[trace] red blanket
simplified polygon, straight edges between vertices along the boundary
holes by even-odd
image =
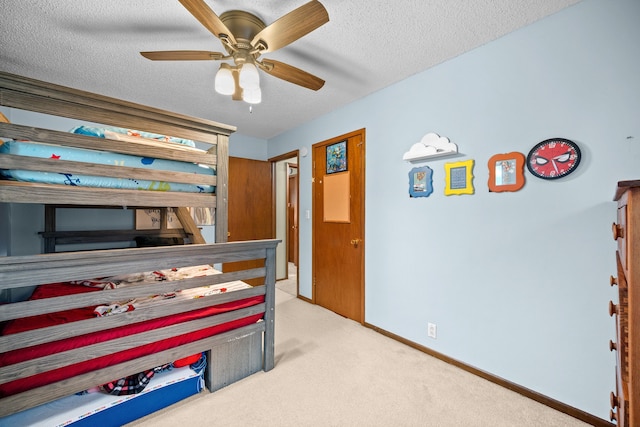
[[[138,347],[115,354],[100,357],[26,378],[16,380],[0,385],[0,396],[7,396],[68,378],[178,346],[256,322],[263,317],[262,313],[216,326],[210,327]],[[176,315],[151,320],[103,331],[7,352],[0,354],[0,366],[5,366],[48,355],[163,327],[255,305],[264,302],[264,296],[257,296],[238,301],[222,304]],[[8,321],[3,330],[4,335],[96,317],[93,312],[94,307],[89,307]],[[68,284],[39,285],[30,299],[38,299],[83,292],[102,291],[99,289]]]

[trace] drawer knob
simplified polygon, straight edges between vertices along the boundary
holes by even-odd
[[[618,407],[618,399],[614,392],[612,391],[610,394],[610,400],[611,408],[614,409],[617,407]]]
[[[611,352],[615,350],[617,350],[617,344],[611,340],[609,342],[609,348]]]
[[[614,240],[619,240],[617,239],[623,237],[623,233],[622,229],[619,224],[614,223],[612,224],[612,228],[613,236]]]
[[[612,276],[610,276],[610,286],[614,286],[618,284],[617,279],[616,277]]]
[[[610,420],[613,421],[617,421],[617,414],[612,410],[610,410]]]
[[[614,316],[614,314],[618,314],[618,306],[611,301],[609,301],[609,312],[610,316]]]

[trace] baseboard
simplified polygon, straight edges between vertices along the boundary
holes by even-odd
[[[480,377],[524,396],[596,427],[615,427],[615,424],[573,407],[524,387],[461,362],[438,352],[380,328],[365,322],[363,325],[379,333],[425,353],[429,355]]]
[[[301,295],[298,295],[297,298],[308,303],[313,304],[313,303],[312,299],[310,299]]]

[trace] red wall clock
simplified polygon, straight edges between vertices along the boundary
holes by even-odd
[[[528,154],[526,163],[529,172],[536,177],[548,180],[558,179],[568,175],[577,169],[581,159],[581,153],[579,147],[575,142],[562,138],[552,138],[541,142],[535,145]]]

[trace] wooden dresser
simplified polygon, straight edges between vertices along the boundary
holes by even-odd
[[[614,199],[618,203],[617,222],[613,224],[613,236],[617,243],[616,259],[617,267],[617,277],[611,276],[611,285],[618,288],[619,298],[617,304],[611,301],[609,305],[609,313],[616,318],[616,339],[610,341],[610,349],[616,352],[616,390],[611,393],[611,420],[616,421],[619,426],[640,426],[640,180],[619,181]]]

